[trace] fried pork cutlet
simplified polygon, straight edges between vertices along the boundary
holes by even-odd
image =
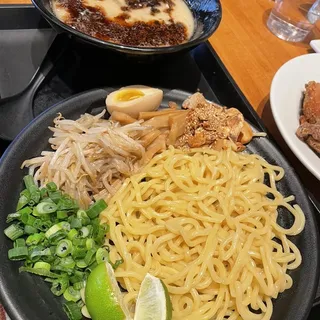
[[[302,114],[300,117],[300,125],[296,133],[299,138],[307,143],[315,152],[320,153],[320,83],[316,83],[315,81],[311,81],[306,85],[306,89],[303,104],[302,110]]]

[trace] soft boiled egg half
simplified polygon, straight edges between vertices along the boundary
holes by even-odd
[[[130,86],[124,87],[120,89],[109,94],[106,99],[106,104],[109,114],[112,114],[113,111],[117,111],[125,113],[134,118],[138,118],[140,112],[154,111],[159,108],[163,98],[163,92],[162,90],[145,86],[136,85],[134,86]]]

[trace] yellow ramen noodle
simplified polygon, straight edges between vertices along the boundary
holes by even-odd
[[[278,294],[292,286],[292,279],[287,272],[298,267],[301,263],[301,256],[299,250],[287,237],[302,232],[306,220],[299,206],[289,204],[295,197],[283,197],[276,188],[276,182],[284,177],[284,169],[267,163],[261,156],[234,152],[230,150],[220,152],[207,149],[194,149],[187,151],[171,148],[156,157],[139,173],[127,179],[122,187],[109,202],[109,206],[102,214],[102,221],[110,223],[110,256],[112,260],[122,258],[124,262],[114,273],[122,287],[126,289],[125,301],[134,312],[134,306],[141,283],[148,272],[162,279],[167,286],[173,305],[173,319],[225,319],[266,320],[271,318],[273,309],[272,298],[277,298]],[[294,217],[294,223],[288,230],[277,224],[278,207],[286,208]],[[269,186],[263,183],[267,175],[270,182]]]

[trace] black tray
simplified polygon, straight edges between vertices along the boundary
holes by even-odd
[[[249,121],[262,131],[268,132],[256,113],[230,75],[212,47],[207,43],[202,44],[189,53],[176,57],[157,61],[151,64],[123,58],[103,50],[76,43],[70,40],[67,50],[56,64],[54,69],[42,84],[36,94],[33,105],[35,116],[59,101],[80,92],[97,87],[114,86],[137,83],[162,87],[174,88],[192,92],[199,90],[204,93],[207,98],[225,105],[237,107]],[[0,5],[0,97],[4,98],[19,92],[25,88],[35,72],[56,35],[46,22],[31,5]],[[314,307],[308,320],[320,319],[320,307]],[[4,151],[8,144],[7,142],[0,140],[0,152]],[[320,286],[319,288],[315,305],[320,303]]]

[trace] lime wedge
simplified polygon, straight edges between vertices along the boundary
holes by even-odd
[[[87,280],[85,291],[85,301],[88,312],[93,320],[126,320],[131,318],[127,309],[124,305],[121,292],[115,277],[112,266],[108,262],[100,264],[92,271]]]
[[[135,315],[134,320],[172,320],[172,306],[169,294],[167,289],[164,283],[159,279],[147,273],[141,285],[136,305]]]

